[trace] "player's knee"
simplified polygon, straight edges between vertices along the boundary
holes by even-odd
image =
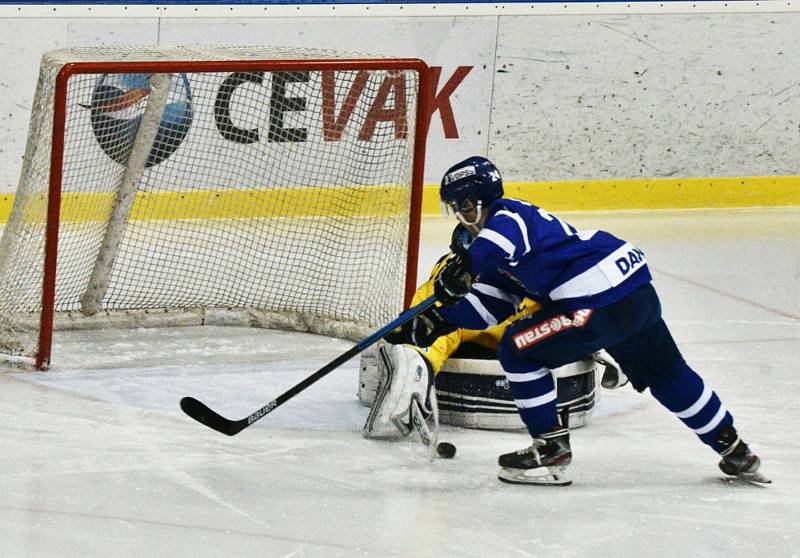
[[[646,388],[665,383],[669,383],[679,378],[686,364],[664,321],[660,320],[652,327],[622,343],[606,350],[618,361],[636,389],[641,392]]]
[[[633,386],[637,391],[641,392],[648,388],[658,388],[659,386],[668,385],[679,379],[686,364],[682,357],[675,358],[671,357],[666,357],[661,359],[653,358],[648,358],[646,362],[637,363],[624,367],[625,372],[628,376]]]

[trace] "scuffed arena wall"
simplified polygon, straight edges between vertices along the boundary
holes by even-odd
[[[553,209],[800,205],[800,6],[787,2],[734,2],[656,3],[381,4],[79,5],[0,5],[0,190],[0,214],[15,190],[28,129],[28,119],[41,53],[54,48],[100,44],[217,44],[301,46],[424,58],[438,76],[437,95],[429,138],[424,211],[438,211],[434,187],[446,166],[471,154],[488,154],[502,170],[511,195],[532,198]]]

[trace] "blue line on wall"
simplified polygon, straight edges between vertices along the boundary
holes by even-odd
[[[435,1],[427,0],[160,0],[134,0],[130,1],[114,0],[71,0],[49,1],[23,0],[0,0],[0,5],[46,5],[50,6],[67,5],[211,5],[327,5],[332,4],[343,5],[352,4],[363,5],[368,4],[372,5],[391,4],[395,5],[406,4],[497,4],[498,0],[439,0]],[[541,4],[552,3],[556,4],[571,3],[595,3],[599,0],[502,0],[498,3]],[[656,3],[677,2],[682,0],[634,0],[638,2],[651,2]],[[600,3],[627,3],[631,0],[600,0]],[[744,2],[749,0],[728,0],[729,3]],[[712,0],[694,0],[699,4]]]

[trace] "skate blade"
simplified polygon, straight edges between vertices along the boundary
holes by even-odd
[[[752,473],[740,473],[736,478],[750,482],[765,484],[770,484],[773,482],[769,478],[759,471]]]
[[[759,471],[749,473],[741,473],[724,477],[723,480],[731,484],[735,484],[739,483],[748,484],[752,483],[757,484],[771,484],[772,480]]]
[[[512,484],[536,485],[541,486],[566,486],[571,484],[572,480],[567,477],[565,473],[565,468],[561,467],[538,467],[534,469],[501,468],[498,474],[498,479],[503,482]]]

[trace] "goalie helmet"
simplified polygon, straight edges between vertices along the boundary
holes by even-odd
[[[478,207],[487,207],[495,200],[503,196],[503,187],[500,173],[493,163],[486,158],[475,156],[466,159],[447,170],[441,182],[440,191],[443,212],[447,215],[450,209],[459,214],[465,208],[465,204]]]

